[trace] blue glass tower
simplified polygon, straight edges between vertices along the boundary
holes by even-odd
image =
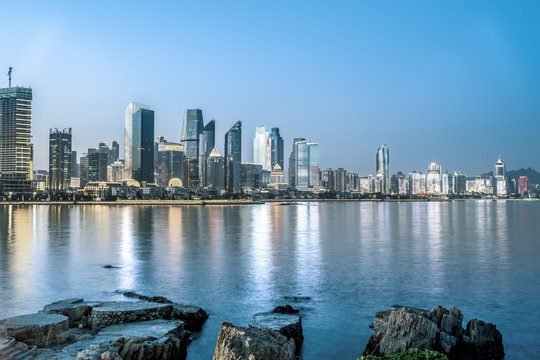
[[[225,157],[224,161],[225,173],[225,188],[228,193],[235,193],[241,191],[241,131],[242,127],[241,121],[239,121],[233,125],[225,135]]]

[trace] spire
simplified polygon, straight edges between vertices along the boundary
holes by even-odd
[[[214,147],[209,155],[209,157],[221,157],[221,156],[216,146],[214,146]]]

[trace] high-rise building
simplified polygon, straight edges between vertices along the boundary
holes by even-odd
[[[390,193],[390,183],[389,160],[389,150],[387,145],[383,143],[379,148],[376,155],[376,175],[381,179],[381,183],[379,191],[384,194]]]
[[[429,165],[426,180],[426,194],[441,194],[441,166],[433,162]]]
[[[521,194],[524,192],[526,192],[529,190],[528,183],[528,177],[526,176],[520,176],[518,180],[518,193]]]
[[[467,180],[467,175],[462,172],[454,172],[453,179],[453,193],[459,195],[465,194],[467,192],[467,188],[466,184]]]
[[[2,180],[5,192],[19,193],[32,192],[31,182],[33,175],[32,150],[31,137],[32,89],[21,87],[11,87],[0,89],[0,180]]]
[[[508,194],[508,190],[505,165],[499,154],[499,157],[494,167],[493,176],[495,181],[494,188],[495,194],[499,196],[504,196]]]
[[[132,102],[126,109],[125,114],[125,148],[124,152],[125,160],[125,178],[135,180],[141,182],[154,183],[154,111],[150,110],[148,106]]]
[[[225,181],[225,188],[228,193],[235,193],[241,191],[241,134],[242,126],[241,121],[237,121],[228,131],[225,136],[225,157],[224,161]]]
[[[271,128],[270,136],[271,148],[271,168],[274,169],[276,164],[279,164],[280,168],[284,170],[284,143],[279,131],[279,128]]]
[[[262,165],[253,163],[241,163],[241,184],[242,190],[251,190],[260,189],[262,184],[261,185],[262,179],[262,171],[263,173]]]
[[[214,147],[209,155],[207,159],[207,186],[215,189],[219,191],[224,187],[224,159],[220,154],[216,147]]]
[[[199,169],[198,165],[199,157],[199,147],[200,135],[202,134],[204,125],[203,120],[202,110],[198,109],[185,109],[181,139],[181,143],[184,147],[185,161],[186,161],[185,168],[185,177],[184,186],[190,188],[199,187]]]
[[[124,165],[121,161],[116,161],[107,167],[107,181],[114,182],[121,182],[124,178]]]
[[[335,191],[335,171],[330,168],[326,168],[328,169],[323,170],[322,179],[322,186],[328,190],[329,191]]]
[[[86,186],[89,182],[95,182],[100,181],[104,182],[107,181],[107,164],[108,158],[107,154],[98,151],[88,154],[80,159],[81,170],[80,179],[80,187],[82,188]]]
[[[110,154],[110,158],[109,160],[111,164],[115,162],[119,161],[119,144],[117,140],[113,140],[111,145]]]
[[[408,194],[411,195],[418,195],[422,193],[422,180],[423,174],[419,173],[414,170],[413,172],[409,173],[409,189]]]
[[[404,174],[400,171],[398,171],[398,173],[391,176],[391,190],[390,190],[392,194],[396,194],[403,195],[407,194],[407,180]]]
[[[49,189],[55,191],[63,191],[69,189],[71,180],[72,164],[72,132],[71,128],[60,131],[56,128],[50,130],[49,137]]]
[[[205,125],[201,134],[199,138],[199,186],[204,187],[208,186],[207,181],[207,161],[208,157],[212,151],[215,146],[215,120],[211,120],[208,124]]]
[[[448,174],[448,171],[446,171],[443,175],[442,173],[441,182],[441,192],[446,195],[450,193],[451,183],[452,176]]]
[[[271,170],[271,146],[269,134],[266,130],[264,126],[257,126],[256,129],[256,133],[253,142],[253,163],[261,165],[263,170]]]
[[[297,189],[320,187],[319,154],[318,144],[314,142],[308,142],[303,139],[295,139],[295,141],[290,159],[290,178],[293,182],[291,186]]]
[[[342,192],[346,191],[347,185],[347,172],[346,170],[342,168],[338,168],[335,172],[335,190],[338,192]]]
[[[182,145],[177,143],[168,142],[163,139],[164,141],[158,142],[158,154],[157,181],[158,186],[167,187],[171,179],[176,178],[183,181],[184,177],[184,166],[185,162],[184,153],[184,149]]]
[[[77,155],[77,151],[72,150],[71,161],[71,177],[74,178],[79,178],[80,174],[80,172]]]

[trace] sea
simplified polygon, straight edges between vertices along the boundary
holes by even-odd
[[[250,315],[271,310],[276,306],[289,304],[300,310],[305,338],[301,350],[304,359],[356,359],[361,356],[372,331],[370,327],[375,313],[394,305],[431,309],[437,305],[460,308],[466,321],[476,318],[495,324],[502,334],[507,359],[537,359],[540,348],[540,202],[493,200],[441,202],[299,202],[286,206],[276,203],[245,205],[192,205],[174,206],[156,205],[0,205],[0,319],[40,311],[45,304],[67,298],[83,298],[87,300],[129,300],[118,292],[129,290],[148,296],[164,296],[175,302],[200,306],[209,313],[209,318],[188,348],[188,359],[212,359],[221,323],[226,322],[247,327]]]

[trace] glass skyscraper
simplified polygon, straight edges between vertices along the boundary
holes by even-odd
[[[186,109],[185,111],[181,139],[181,143],[184,148],[186,162],[185,171],[185,177],[184,186],[189,187],[199,187],[199,171],[198,167],[199,155],[199,146],[200,136],[203,131],[203,119],[202,110],[198,109]]]
[[[0,88],[0,178],[3,182],[5,192],[32,192],[31,183],[33,170],[31,136],[32,89],[21,87]]]
[[[390,191],[390,184],[389,161],[389,153],[388,146],[385,144],[380,146],[377,152],[376,157],[376,173],[381,179],[381,185],[380,192],[387,195]]]
[[[225,157],[224,161],[225,179],[225,188],[228,193],[235,193],[241,190],[241,135],[242,126],[241,121],[237,121],[228,131],[225,136]]]
[[[290,168],[289,166],[291,186],[297,188],[312,188],[320,186],[319,155],[318,143],[312,142],[306,142],[305,139],[297,138],[294,143],[292,153],[290,159]]]
[[[136,103],[132,103],[126,108],[125,127],[125,178],[135,180],[141,182],[154,183],[154,112],[146,105]]]
[[[158,185],[165,188],[169,185],[169,181],[174,178],[177,178],[183,181],[184,175],[184,150],[182,144],[167,142],[163,139],[163,141],[158,142],[158,156],[157,179],[156,181]]]
[[[204,187],[208,186],[207,177],[207,160],[215,145],[215,120],[211,120],[208,124],[205,125],[201,134],[199,138],[199,163],[198,161],[199,169],[199,186]]]
[[[67,190],[70,186],[72,170],[72,132],[71,128],[60,131],[56,128],[50,130],[49,137],[49,190]]]
[[[262,166],[262,170],[271,170],[271,146],[269,134],[266,130],[264,126],[257,126],[256,129],[256,133],[253,142],[253,163],[258,164]]]
[[[280,168],[284,170],[284,143],[279,131],[279,128],[272,128],[270,133],[271,149],[271,169],[274,169],[275,165],[279,164]]]

